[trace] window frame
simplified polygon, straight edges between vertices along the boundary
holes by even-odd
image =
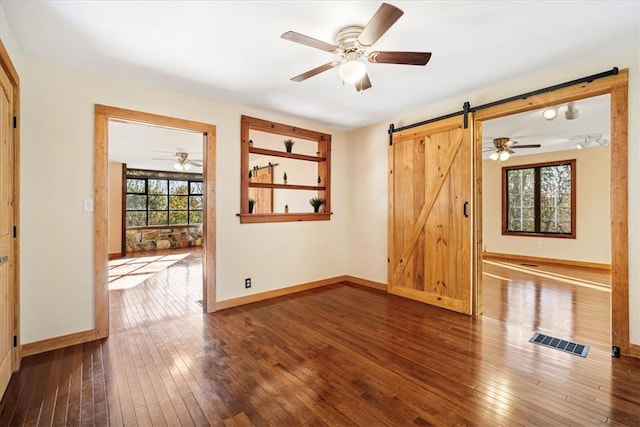
[[[502,167],[502,235],[509,236],[537,237],[552,238],[563,238],[576,239],[576,234],[577,226],[576,222],[577,204],[576,159],[561,160],[509,166]],[[521,231],[512,231],[508,230],[508,175],[509,171],[525,169],[534,169],[535,178],[534,211],[534,221],[539,231],[540,219],[540,169],[545,167],[556,166],[566,166],[567,164],[571,169],[571,232],[567,233],[561,233],[534,231],[533,232]]]
[[[204,219],[204,193],[192,193],[192,183],[200,183],[202,189],[204,189],[204,182],[201,175],[197,174],[185,174],[187,173],[176,174],[169,172],[139,170],[127,169],[123,182],[123,229],[158,228],[202,226]],[[171,210],[169,200],[172,195],[170,189],[170,181],[178,181],[187,182],[187,193],[179,196],[186,197],[186,210],[178,209]],[[127,209],[127,195],[141,195],[145,196],[145,209],[135,209],[131,210]],[[149,195],[154,196],[162,196],[167,198],[167,210],[149,209]],[[139,225],[131,226],[127,224],[127,212],[145,212],[145,225]],[[167,181],[167,194],[161,194],[149,193],[149,180]],[[149,217],[151,212],[166,212],[167,216],[167,224],[153,225],[149,225]],[[187,216],[187,223],[183,224],[170,224],[170,213],[173,212],[186,212]],[[127,183],[128,179],[144,181],[144,192],[129,192]],[[202,207],[199,209],[191,209],[190,199],[193,195],[202,197]],[[201,222],[197,223],[191,223],[191,212],[201,212]]]

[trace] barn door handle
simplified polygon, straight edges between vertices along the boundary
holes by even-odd
[[[468,217],[468,208],[469,202],[467,201],[465,201],[463,207],[463,211],[464,217]]]
[[[2,256],[4,257],[0,257],[0,265],[6,262],[8,262],[9,258],[9,256]]]

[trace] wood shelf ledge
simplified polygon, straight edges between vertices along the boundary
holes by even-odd
[[[304,190],[317,190],[322,191],[326,190],[326,186],[313,186],[303,185],[281,184],[264,183],[256,182],[250,182],[249,185],[250,188],[266,188],[281,189]]]
[[[271,214],[263,213],[259,213],[247,214],[243,213],[241,214],[236,214],[240,219],[240,223],[254,223],[277,222],[291,222],[314,221],[330,220],[331,213],[269,213]]]
[[[327,159],[324,157],[315,156],[299,154],[275,150],[266,149],[257,147],[249,147],[249,153],[273,156],[278,157],[309,161],[318,162],[322,162]]]

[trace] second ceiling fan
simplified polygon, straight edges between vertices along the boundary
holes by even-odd
[[[495,148],[488,149],[483,151],[491,151],[495,150],[490,156],[491,159],[495,161],[505,161],[514,153],[513,149],[524,148],[539,148],[542,146],[539,144],[528,144],[515,146],[518,142],[505,137],[501,137],[493,139],[493,144]]]
[[[324,64],[292,78],[291,81],[300,82],[328,70],[339,67],[338,71],[341,78],[344,82],[354,84],[358,93],[372,87],[363,58],[365,58],[371,63],[381,63],[425,66],[431,58],[431,52],[379,51],[367,51],[404,13],[401,9],[384,2],[365,26],[355,25],[345,27],[338,31],[334,45],[293,31],[285,32],[281,37],[287,40],[302,44],[329,52],[339,54],[341,59]]]

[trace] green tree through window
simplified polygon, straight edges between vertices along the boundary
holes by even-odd
[[[534,235],[552,235],[560,237],[575,237],[575,160],[508,167],[503,168],[503,234]]]
[[[126,185],[126,227],[143,226],[177,225],[202,224],[203,197],[202,193],[203,187],[202,181],[196,181],[184,179],[135,178],[127,178]]]

